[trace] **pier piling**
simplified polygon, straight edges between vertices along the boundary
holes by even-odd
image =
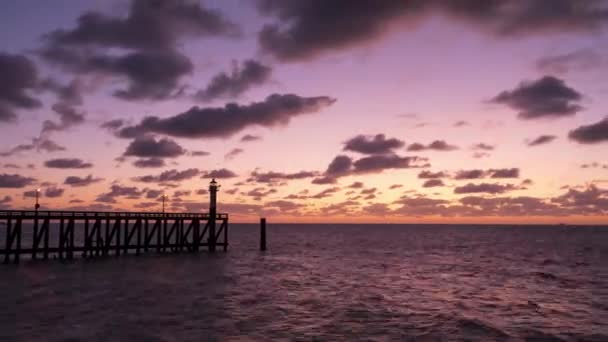
[[[266,251],[267,247],[266,244],[266,218],[261,218],[260,221],[260,251]]]

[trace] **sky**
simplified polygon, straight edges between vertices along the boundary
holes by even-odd
[[[608,224],[608,68],[608,1],[602,0],[412,0],[408,1],[238,0],[207,1],[171,0],[52,1],[6,0],[0,4],[0,189],[0,209],[33,209],[38,188],[41,210],[161,211],[163,193],[168,211],[197,212],[208,210],[208,184],[213,177],[221,184],[218,208],[236,222],[252,222],[263,216],[274,222],[594,224]]]

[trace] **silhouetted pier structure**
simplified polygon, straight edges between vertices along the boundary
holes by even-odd
[[[213,179],[210,186],[210,213],[122,212],[56,211],[44,211],[0,210],[0,234],[4,230],[4,240],[0,247],[0,255],[5,263],[13,262],[18,263],[22,256],[30,256],[32,260],[53,258],[64,259],[73,259],[78,252],[85,258],[90,258],[111,255],[132,254],[139,255],[146,252],[164,253],[195,252],[205,248],[214,253],[217,247],[222,247],[225,252],[228,247],[228,214],[216,212],[216,193],[219,187]]]
[[[29,255],[33,259],[47,259],[55,257],[59,259],[73,259],[77,252],[81,252],[81,256],[86,258],[111,255],[132,254],[138,255],[150,251],[158,253],[175,252],[196,252],[205,247],[212,253],[218,247],[222,247],[225,252],[228,246],[228,214],[217,213],[214,220],[206,213],[163,213],[56,211],[0,211],[0,225],[5,227],[4,249],[0,249],[0,256],[4,256],[4,262],[19,262],[22,255]],[[28,236],[28,243],[24,243],[24,235]],[[214,223],[218,223],[217,230]]]

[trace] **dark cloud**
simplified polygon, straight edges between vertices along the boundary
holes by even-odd
[[[349,47],[358,43],[372,40],[378,36],[386,30],[385,21],[398,18],[408,7],[405,2],[397,1],[391,1],[378,3],[365,1],[352,2],[348,1],[338,1],[328,4],[322,1],[279,1],[268,0],[259,2],[259,8],[263,13],[276,15],[278,22],[271,24],[265,25],[259,34],[258,40],[262,49],[285,61],[307,59],[329,50]]]
[[[378,188],[370,188],[366,189],[362,189],[360,192],[361,195],[368,195],[376,193],[377,189]]]
[[[238,191],[238,188],[233,188],[231,189],[225,190],[224,192],[231,195],[235,195]]]
[[[601,53],[593,49],[587,49],[581,49],[568,53],[543,57],[537,61],[536,66],[541,72],[561,74],[573,71],[592,71],[608,65],[608,58],[605,57],[605,53]]]
[[[6,157],[17,154],[22,152],[34,150],[35,148],[34,144],[20,144],[9,150],[5,152],[0,153],[0,156],[5,157]]]
[[[475,150],[491,151],[495,149],[495,147],[491,145],[484,143],[478,143],[473,146],[472,149]]]
[[[0,53],[0,74],[2,78],[0,89],[0,122],[13,122],[18,118],[14,110],[25,109],[29,110],[41,107],[41,102],[30,94],[37,87],[38,81],[38,76],[35,64],[25,56]]]
[[[277,192],[277,190],[275,189],[267,189],[263,188],[259,187],[261,188],[256,188],[245,193],[243,194],[245,195],[253,198],[253,200],[260,201],[261,199]]]
[[[426,179],[443,178],[448,177],[448,174],[445,172],[441,171],[437,172],[433,172],[426,170],[424,170],[418,174],[418,178],[422,179]]]
[[[608,164],[601,164],[597,162],[591,162],[593,163],[583,164],[580,167],[583,169],[599,168],[608,169]]]
[[[483,170],[479,169],[463,170],[457,171],[453,177],[453,179],[458,180],[463,180],[480,179],[488,177],[497,179],[502,178],[519,178],[520,172],[519,168],[506,168],[504,169],[495,169]]]
[[[224,159],[227,160],[232,160],[244,152],[244,150],[240,148],[235,148],[233,149],[224,155]]]
[[[588,125],[584,125],[577,128],[569,132],[569,137],[570,139],[582,144],[593,144],[608,141],[608,116],[602,120],[596,123]]]
[[[423,183],[422,187],[426,188],[437,187],[441,187],[445,185],[441,179],[429,179]]]
[[[531,147],[547,144],[555,140],[557,137],[553,135],[541,135],[536,138],[532,140],[527,142],[527,145]]]
[[[462,186],[454,188],[454,193],[457,194],[478,193],[501,194],[510,191],[517,190],[518,188],[511,184],[486,183],[482,183],[478,184],[469,183],[469,184]]]
[[[507,169],[492,169],[488,171],[489,174],[491,178],[499,179],[500,178],[519,178],[520,172],[521,171],[517,168],[511,168]]]
[[[0,188],[22,188],[29,185],[33,184],[36,180],[34,178],[22,176],[17,174],[0,174]]]
[[[174,141],[167,138],[162,138],[157,141],[153,136],[138,136],[129,145],[123,155],[126,156],[149,157],[162,158],[174,158],[185,154],[187,151]]]
[[[604,214],[608,213],[608,190],[601,189],[594,185],[588,185],[584,190],[569,189],[567,193],[552,199],[552,203],[558,204],[562,207],[571,209],[578,214]]]
[[[234,172],[230,170],[223,168],[219,169],[213,170],[210,171],[204,172],[201,178],[209,178],[224,179],[237,177],[238,175]]]
[[[79,124],[84,123],[85,119],[85,112],[79,112],[72,106],[68,104],[64,103],[57,103],[52,106],[52,110],[58,115],[60,120],[59,123],[49,120],[44,120],[41,135],[51,132],[56,131],[62,131]]]
[[[148,189],[146,192],[146,193],[145,197],[149,199],[155,199],[160,197],[163,193],[163,191],[159,190]]]
[[[478,169],[474,169],[472,170],[463,170],[457,171],[453,178],[453,179],[458,180],[463,180],[478,179],[483,178],[486,176],[486,172],[483,170]]]
[[[143,192],[136,187],[122,186],[118,184],[113,184],[110,189],[110,192],[100,194],[96,199],[96,202],[112,203],[116,203],[116,197],[123,197],[129,199],[140,199],[143,194]]]
[[[402,148],[405,145],[403,141],[395,138],[386,139],[385,134],[378,134],[374,136],[359,135],[352,138],[345,142],[343,150],[346,151],[352,151],[367,154],[381,154],[392,153],[394,149]]]
[[[320,177],[313,180],[313,184],[332,184],[336,182],[337,178],[353,174],[379,173],[385,170],[392,169],[401,169],[425,167],[429,166],[428,159],[419,157],[402,157],[395,154],[380,154],[367,156],[353,161],[350,157],[342,155],[335,157],[330,164],[324,174]]]
[[[407,150],[410,151],[422,151],[426,150],[445,151],[451,151],[456,150],[459,148],[457,146],[451,145],[446,142],[442,140],[436,140],[426,146],[422,144],[418,143],[414,143],[408,146]]]
[[[456,122],[455,122],[453,126],[456,127],[461,127],[470,125],[469,122],[461,120]]]
[[[530,179],[524,179],[521,184],[523,186],[527,186],[532,185],[535,183]]]
[[[44,196],[50,198],[57,198],[62,196],[64,192],[64,189],[55,187],[50,187],[45,189]]]
[[[564,81],[552,76],[546,76],[534,81],[523,81],[516,89],[509,91],[504,91],[492,99],[492,102],[506,105],[514,109],[519,111],[518,117],[522,119],[554,118],[574,115],[584,108],[578,104],[582,99],[582,95],[574,89],[567,86]]]
[[[135,160],[133,163],[134,166],[140,168],[158,168],[163,167],[165,166],[165,162],[163,158],[151,157],[153,158],[139,159]]]
[[[224,98],[236,98],[252,87],[267,82],[270,77],[272,70],[270,67],[254,60],[245,60],[240,67],[236,62],[233,62],[232,72],[229,74],[222,72],[213,77],[208,86],[204,89],[199,91],[195,96],[198,100],[205,101],[211,101]]]
[[[34,147],[37,151],[48,152],[55,152],[64,151],[67,149],[66,148],[49,139],[35,139],[34,143]]]
[[[93,167],[93,164],[86,162],[80,159],[74,158],[56,158],[58,159],[53,159],[45,161],[44,165],[49,168],[72,169],[80,169],[89,168]]]
[[[190,154],[192,156],[198,156],[196,157],[202,156],[206,156],[210,155],[210,153],[205,151],[200,151],[201,150],[197,151],[191,151]]]
[[[133,180],[135,181],[149,183],[156,182],[160,183],[169,182],[180,182],[186,180],[191,179],[197,176],[201,173],[199,169],[195,168],[192,168],[181,171],[174,169],[165,171],[158,175],[150,175],[135,177]]]
[[[466,207],[459,210],[465,212],[469,215],[480,216],[541,216],[543,215],[558,216],[566,214],[566,211],[561,208],[542,199],[538,198],[525,196],[515,197],[490,197],[492,198],[473,196],[468,196],[460,199],[460,203]]]
[[[196,190],[195,194],[200,195],[206,195],[210,192],[206,189],[199,189],[197,190]]]
[[[303,208],[305,207],[305,205],[298,203],[290,201],[284,200],[277,200],[275,201],[270,201],[265,203],[263,207],[270,208],[276,208],[280,210],[282,212],[287,212],[293,214],[293,212]]]
[[[46,152],[53,153],[51,152],[65,151],[66,148],[47,138],[41,138],[33,138],[31,144],[21,144],[16,146],[8,151],[0,153],[0,156],[5,157],[29,151]]]
[[[63,85],[50,77],[39,84],[39,89],[50,91],[56,95],[58,101],[52,107],[53,112],[59,116],[59,122],[51,120],[44,120],[40,136],[48,136],[49,133],[66,130],[73,126],[81,124],[85,122],[85,112],[77,110],[76,107],[82,104],[82,92],[84,88],[83,82],[78,78],[73,79],[69,84]]]
[[[103,178],[95,178],[91,175],[86,176],[88,177],[69,176],[65,178],[64,184],[69,185],[73,187],[82,187],[90,185],[99,182],[103,181]]]
[[[54,79],[48,78],[39,83],[38,87],[43,90],[47,90],[53,93],[57,96],[59,103],[66,106],[73,106],[82,104],[82,91],[84,87],[83,82],[78,78],[74,78],[71,82],[66,85],[60,83]]]
[[[126,124],[124,120],[120,119],[114,119],[105,122],[100,125],[101,128],[103,128],[113,131],[117,130]]]
[[[428,198],[423,196],[417,197],[403,196],[398,200],[393,203],[401,205],[392,214],[399,215],[417,216],[430,215],[437,215],[446,213],[446,208],[449,202],[445,200]]]
[[[341,190],[340,189],[339,187],[330,187],[332,188],[328,188],[314,195],[310,196],[310,198],[316,199],[320,199],[328,197],[330,197],[337,192]]]
[[[348,186],[348,188],[355,189],[359,189],[364,187],[364,184],[361,182],[356,182],[352,183],[352,184]]]
[[[12,201],[12,197],[10,196],[6,195],[2,198],[0,198],[0,205],[6,204],[11,202]]]
[[[256,136],[248,134],[246,134],[239,140],[242,142],[248,142],[259,141],[263,139],[259,136]]]
[[[109,47],[132,49],[149,49],[156,50],[169,49],[176,45],[181,38],[223,35],[234,35],[237,29],[236,25],[228,21],[217,11],[202,7],[199,2],[180,0],[163,1],[133,0],[126,17],[112,16],[96,12],[86,12],[78,18],[77,26],[71,30],[59,29],[46,35],[45,39],[55,46],[81,46],[85,47],[96,46],[104,48]]]
[[[73,52],[67,51],[55,52],[45,51],[44,57],[53,61],[71,72],[82,74],[90,73],[113,76],[123,79],[128,79],[128,87],[114,91],[114,96],[127,100],[140,100],[144,99],[159,100],[177,96],[176,89],[179,85],[179,81],[182,76],[189,74],[193,71],[193,63],[184,55],[175,51],[138,51],[119,56],[102,54],[94,55],[73,55]]]
[[[400,169],[424,167],[428,166],[427,159],[418,157],[403,157],[393,154],[388,155],[373,155],[359,159],[353,162],[354,169],[353,170],[354,173],[374,173],[389,169]]]
[[[38,192],[35,190],[29,190],[31,191],[27,191],[23,192],[23,198],[35,198],[37,196]]]
[[[492,156],[488,153],[484,152],[477,152],[473,153],[472,157],[476,159],[480,159],[485,157],[489,157]]]
[[[190,196],[192,192],[191,190],[177,190],[173,192],[173,197],[177,197]]]
[[[329,165],[325,173],[326,175],[331,176],[339,176],[347,173],[350,171],[352,164],[352,160],[349,156],[340,155],[335,157]]]
[[[351,1],[347,0],[333,1],[329,4],[322,0],[305,1],[291,0],[258,0],[258,8],[263,14],[275,16],[275,21],[264,26],[257,37],[262,50],[273,55],[283,61],[293,61],[310,59],[335,50],[340,50],[375,41],[397,26],[407,29],[414,28],[427,18],[439,14],[454,20],[498,37],[543,34],[550,32],[588,32],[603,28],[608,21],[608,10],[597,1],[574,1],[570,0],[488,1],[415,0],[411,1]]]
[[[390,186],[389,189],[392,190],[396,189],[401,188],[404,186],[400,184],[394,184]]]
[[[59,29],[44,35],[45,45],[40,52],[43,58],[78,74],[91,73],[115,76],[129,81],[128,87],[115,92],[116,96],[127,100],[150,99],[163,99],[177,95],[181,91],[174,92],[179,86],[179,79],[193,70],[193,65],[189,58],[177,51],[176,47],[183,38],[222,35],[234,35],[237,31],[236,26],[225,19],[219,12],[202,7],[200,3],[183,0],[159,1],[133,0],[126,16],[112,16],[96,12],[86,12],[80,16],[76,27],[72,29]]]
[[[247,180],[248,182],[263,183],[274,184],[278,183],[282,181],[302,179],[314,177],[319,173],[311,171],[301,171],[292,173],[276,172],[275,171],[263,172],[253,171],[250,176]]]
[[[292,117],[303,114],[316,112],[334,103],[334,99],[325,96],[315,97],[302,97],[292,94],[284,95],[275,94],[268,96],[263,102],[255,102],[248,105],[239,105],[235,103],[229,103],[225,107],[205,108],[194,107],[183,113],[164,118],[154,117],[146,117],[138,125],[124,128],[118,133],[122,137],[134,137],[146,133],[156,133],[179,137],[193,138],[214,137],[228,137],[250,126],[258,125],[265,127],[270,127],[288,124]]]

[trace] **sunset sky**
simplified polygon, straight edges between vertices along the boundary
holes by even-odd
[[[0,11],[0,209],[33,209],[35,189],[40,188],[41,210],[160,211],[162,193],[166,193],[169,211],[207,211],[208,183],[214,175],[221,185],[219,211],[231,213],[233,221],[248,222],[264,216],[275,222],[571,223],[608,224],[608,0],[389,0],[385,1],[343,0],[281,0],[151,1],[3,0]]]

